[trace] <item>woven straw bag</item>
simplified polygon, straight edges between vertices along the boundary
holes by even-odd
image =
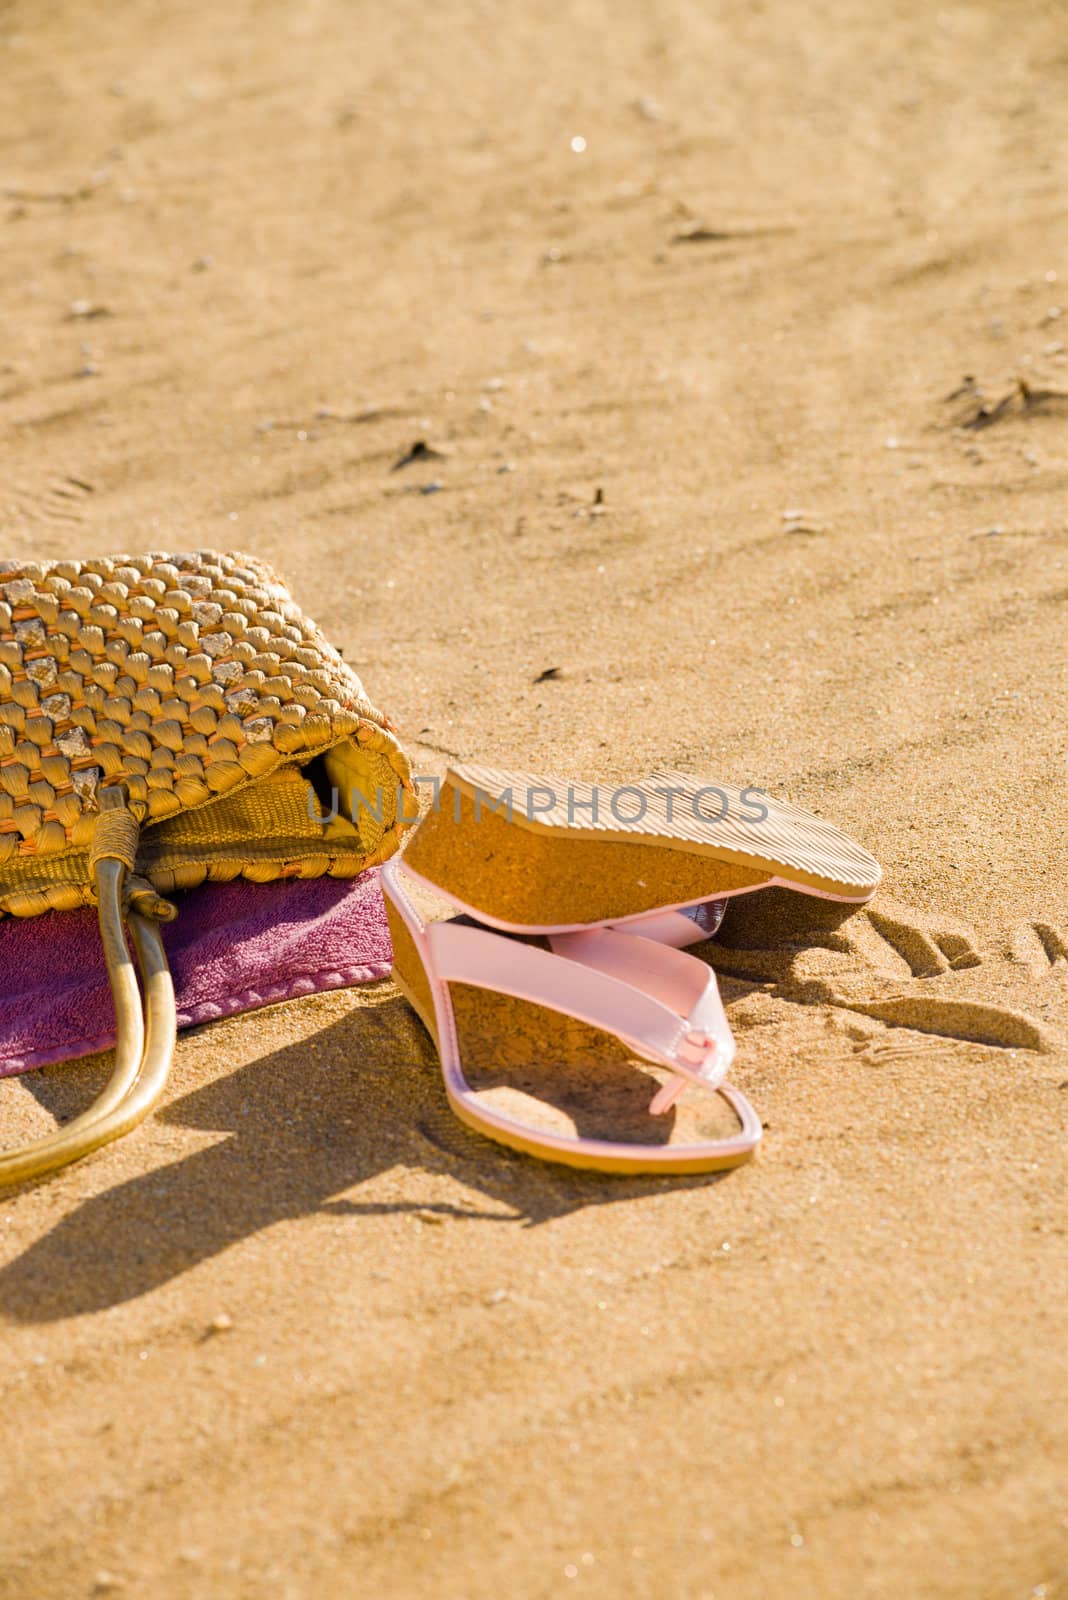
[[[118,1023],[115,1066],[106,1089],[88,1111],[36,1143],[0,1157],[0,1184],[21,1181],[82,1156],[126,1131],[146,1115],[165,1084],[176,1038],[174,996],[158,926],[177,914],[165,895],[208,881],[354,875],[393,854],[402,825],[410,769],[386,718],[368,702],[360,681],[267,566],[246,555],[202,551],[35,563],[0,562],[0,915],[28,916],[96,904]],[[130,929],[144,985],[144,1013],[125,934]]]

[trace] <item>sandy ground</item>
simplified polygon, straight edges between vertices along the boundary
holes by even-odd
[[[895,0],[578,0],[557,7],[307,1],[214,4],[0,0],[1,515],[7,554],[236,545],[275,561],[398,721],[422,771],[441,772],[449,754],[611,780],[664,763],[774,790],[839,820],[886,863],[885,890],[832,941],[773,906],[738,916],[715,959],[740,1045],[737,1075],[768,1123],[761,1159],[728,1178],[667,1184],[571,1176],[495,1149],[453,1123],[426,1040],[389,984],[264,1011],[185,1038],[165,1110],[122,1145],[1,1205],[2,1600],[79,1597],[612,1597],[1022,1600],[1067,1595],[1065,1121],[1068,1104],[1068,523],[1068,10],[1061,4]],[[7,1138],[86,1101],[99,1061],[4,1086]],[[421,437],[445,457],[392,475],[391,464]],[[897,998],[890,1023],[864,1008]]]

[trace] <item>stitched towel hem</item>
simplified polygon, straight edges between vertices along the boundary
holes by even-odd
[[[214,1000],[204,1000],[177,1013],[178,1029],[182,1030],[237,1014],[317,993],[378,981],[390,975],[391,965],[388,960],[297,976],[288,981],[246,990]],[[116,1034],[112,1032],[85,1038],[69,1038],[46,1050],[28,1051],[0,1062],[0,1079],[45,1066],[70,1061],[111,1049],[116,1043]]]

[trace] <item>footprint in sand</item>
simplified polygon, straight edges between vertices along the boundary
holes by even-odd
[[[853,1015],[896,1028],[953,1041],[1044,1052],[1058,1048],[1058,1034],[1052,1026],[1002,997],[1005,989],[1020,990],[1043,1010],[1050,1009],[1049,977],[1063,981],[1063,997],[1068,1011],[1068,931],[1044,922],[1020,926],[1000,954],[981,953],[976,932],[953,917],[920,911],[883,899],[878,906],[851,914],[814,901],[805,907],[778,902],[779,918],[774,907],[732,907],[719,940],[708,951],[720,974],[758,984],[776,999]],[[904,1049],[881,1035],[866,1046],[876,1053]],[[997,998],[979,998],[977,988]]]
[[[1044,978],[1053,975],[1068,979],[1068,929],[1046,922],[1021,923],[1014,932],[1008,953],[1010,959],[1027,968],[1035,978]]]
[[[4,491],[5,499],[0,502],[0,509],[26,522],[43,522],[61,525],[68,524],[77,525],[83,523],[88,499],[95,491],[92,483],[83,478],[67,474],[53,476],[45,482],[35,486],[28,486],[13,482],[6,483]]]

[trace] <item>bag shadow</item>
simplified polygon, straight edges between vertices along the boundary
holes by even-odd
[[[627,1202],[682,1187],[709,1186],[727,1174],[675,1178],[611,1177],[547,1165],[489,1142],[463,1127],[447,1106],[435,1049],[405,1003],[385,984],[380,998],[373,995],[318,1033],[226,1073],[165,1106],[158,1116],[164,1123],[227,1135],[215,1143],[88,1197],[0,1271],[0,1313],[19,1323],[45,1323],[94,1312],[141,1297],[239,1242],[279,1222],[323,1212],[335,1218],[433,1210],[460,1224],[491,1223],[534,1226],[589,1206]],[[452,1177],[485,1203],[359,1200],[344,1193],[395,1167]],[[44,1103],[70,1104],[67,1089],[36,1095]],[[128,1137],[151,1139],[151,1122]]]

